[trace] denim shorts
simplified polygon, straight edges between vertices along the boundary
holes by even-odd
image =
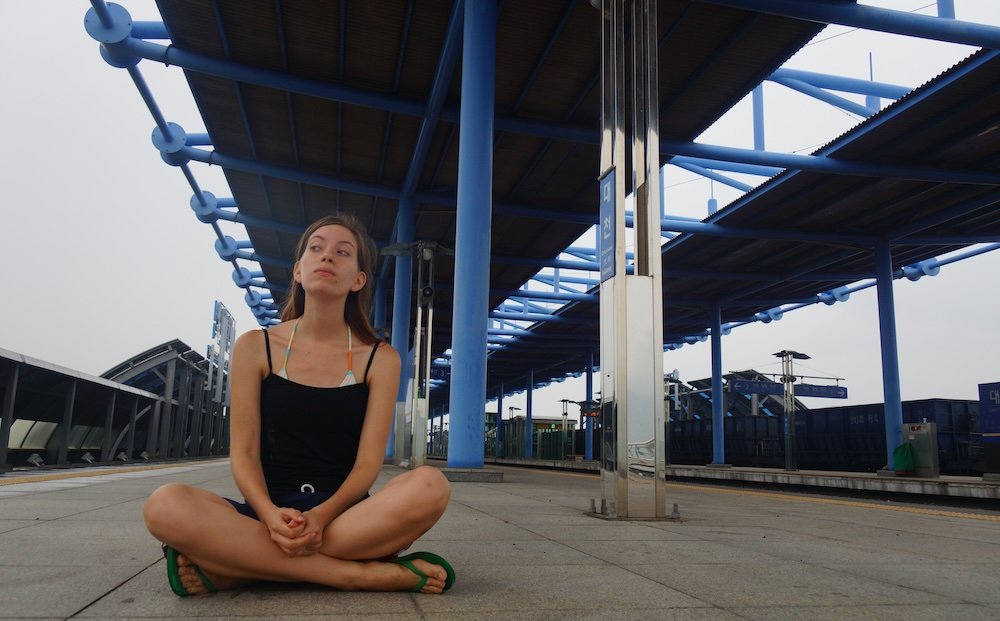
[[[332,492],[303,491],[291,494],[279,496],[272,498],[272,502],[279,507],[288,508],[292,508],[302,512],[307,511],[328,500],[333,494]],[[239,513],[246,516],[259,521],[259,517],[249,503],[237,501],[229,498],[225,498]]]
[[[292,508],[302,512],[308,511],[332,497],[334,492],[314,491],[303,491],[272,498],[272,502],[279,507],[286,508]],[[224,498],[241,514],[256,520],[261,520],[249,503],[237,501],[229,498]],[[371,496],[367,494],[357,502],[362,501]]]

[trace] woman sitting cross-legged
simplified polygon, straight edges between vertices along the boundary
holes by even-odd
[[[398,475],[373,494],[368,493],[380,471],[394,411],[400,371],[398,352],[376,338],[366,316],[375,256],[374,245],[354,219],[330,215],[312,224],[299,241],[289,297],[278,326],[244,333],[234,344],[231,365],[231,464],[233,477],[246,502],[237,502],[189,485],[169,484],[154,491],[143,508],[148,530],[164,544],[171,588],[180,596],[238,587],[256,581],[308,582],[348,590],[443,592],[455,581],[454,569],[442,558],[426,551],[396,557],[439,520],[450,498],[449,484],[439,470],[425,466]]]

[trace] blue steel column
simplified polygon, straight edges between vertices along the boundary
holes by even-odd
[[[584,456],[586,460],[593,460],[593,437],[595,417],[589,416],[585,418],[585,452]],[[588,363],[586,375],[586,389],[585,399],[589,402],[593,402],[593,380],[594,354],[591,350],[588,354]]]
[[[886,434],[887,469],[893,470],[892,454],[901,441],[902,414],[898,354],[895,322],[893,288],[893,274],[891,250],[889,242],[884,240],[877,243],[875,256],[876,262],[877,291],[882,363],[882,369],[884,397],[884,415]]]
[[[722,384],[722,352],[721,307],[717,305],[712,309],[711,352],[712,381],[711,385],[712,397],[712,428],[713,450],[713,464],[721,465],[725,463],[724,436],[724,410]]]
[[[450,385],[451,427],[449,438],[448,466],[482,468],[484,461],[484,425],[489,277],[491,234],[493,156],[492,151],[496,39],[496,0],[468,0],[465,5],[462,71],[456,227],[455,276],[452,346],[452,372]]]
[[[400,384],[398,389],[396,415],[403,416],[403,408],[398,405],[406,401],[407,364],[409,347],[412,276],[412,256],[408,254],[395,256],[395,269],[393,290],[394,294],[392,316],[391,345],[399,354],[403,362],[400,374]],[[415,222],[414,200],[412,196],[406,196],[400,199],[396,222],[396,244],[408,244],[413,241]],[[391,427],[385,455],[386,460],[394,457],[395,423]]]
[[[531,459],[533,456],[533,392],[534,378],[533,369],[529,369],[526,381],[525,429],[523,438],[524,446],[524,459]]]

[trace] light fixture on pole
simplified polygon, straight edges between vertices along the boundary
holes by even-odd
[[[409,465],[411,469],[423,465],[426,456],[427,434],[427,422],[429,410],[430,374],[432,359],[432,332],[434,304],[434,259],[437,254],[454,254],[453,250],[444,247],[434,241],[426,240],[418,240],[413,242],[393,244],[380,249],[381,254],[391,256],[414,255],[418,266],[417,280],[416,311],[413,346],[414,355],[412,392],[408,397],[412,414],[410,437],[411,441]],[[397,436],[398,448],[402,448],[401,437]]]
[[[569,399],[563,398],[558,402],[562,403],[562,416],[563,420],[562,425],[562,444],[564,456],[565,456],[565,449],[567,440],[568,428],[568,412],[567,408],[569,403],[576,403]]]
[[[784,447],[785,451],[785,470],[790,471],[797,470],[797,457],[795,451],[795,411],[794,382],[798,379],[794,376],[793,367],[793,360],[808,360],[811,356],[791,350],[783,350],[772,355],[782,359],[782,375],[781,379],[784,387],[785,437]]]

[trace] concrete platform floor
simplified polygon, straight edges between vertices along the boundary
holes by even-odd
[[[458,582],[450,592],[439,596],[398,593],[344,593],[306,585],[269,585],[199,597],[177,598],[169,590],[159,546],[145,531],[139,511],[146,496],[163,482],[186,482],[226,495],[237,495],[225,459],[155,466],[6,474],[0,478],[0,619],[363,619],[367,621],[440,620],[777,620],[930,619],[994,620],[1000,617],[1000,508],[971,510],[687,484],[668,483],[669,502],[679,504],[681,521],[647,522],[607,521],[585,515],[591,498],[600,498],[597,478],[589,474],[504,468],[504,483],[454,482],[450,507],[441,522],[413,546],[413,550],[432,550],[448,558],[456,568]],[[378,485],[400,471],[387,465]]]

